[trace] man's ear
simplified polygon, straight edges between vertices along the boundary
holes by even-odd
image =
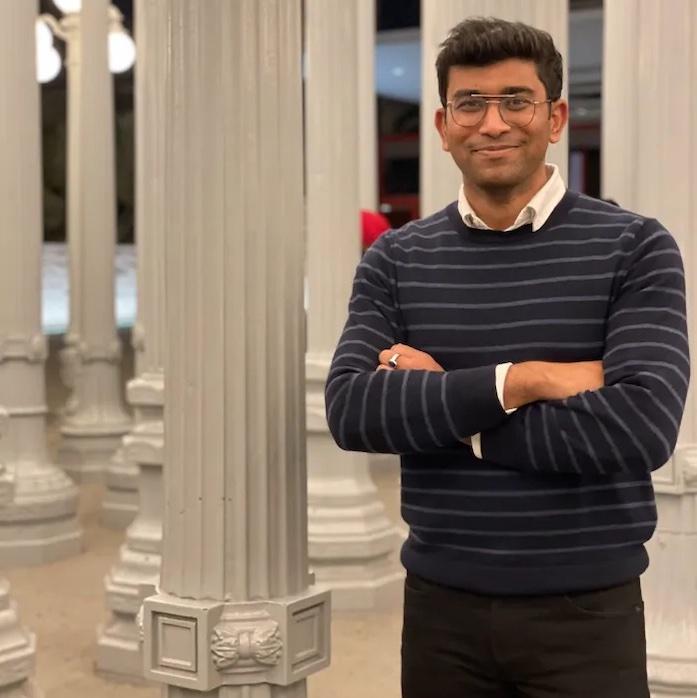
[[[564,129],[568,121],[568,104],[566,100],[561,99],[551,104],[551,116],[550,114],[551,127],[549,141],[551,143],[557,143],[561,138]]]
[[[446,136],[447,126],[446,119],[447,121],[447,115],[446,111],[443,107],[439,107],[435,112],[434,121],[436,129],[440,136],[443,151],[449,152],[449,147]]]

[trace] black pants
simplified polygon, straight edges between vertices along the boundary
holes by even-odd
[[[404,623],[402,641],[402,698],[648,698],[643,605],[639,580],[601,591],[534,597],[496,597],[473,594],[440,586],[409,574],[405,584]]]

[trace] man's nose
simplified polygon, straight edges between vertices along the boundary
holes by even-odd
[[[510,130],[511,127],[503,120],[500,113],[499,104],[490,102],[487,105],[485,113],[483,118],[479,125],[479,133],[483,135],[487,135],[492,137],[496,137]]]

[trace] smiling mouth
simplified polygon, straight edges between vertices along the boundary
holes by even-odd
[[[499,145],[495,146],[487,146],[473,149],[473,152],[478,152],[493,153],[510,150],[517,148],[519,146],[511,145]]]

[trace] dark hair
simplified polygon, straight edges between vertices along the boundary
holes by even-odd
[[[534,61],[539,79],[545,87],[548,98],[554,101],[560,98],[563,84],[563,61],[549,33],[520,22],[513,22],[491,17],[487,18],[476,17],[465,20],[454,27],[441,45],[436,64],[439,91],[441,102],[445,107],[447,99],[447,90],[449,69],[454,66],[485,66],[512,58]]]

